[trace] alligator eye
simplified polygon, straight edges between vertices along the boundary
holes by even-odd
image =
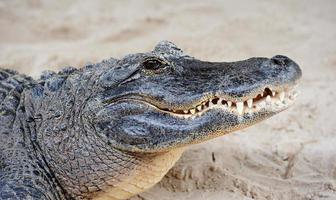
[[[166,65],[167,64],[162,61],[155,58],[151,58],[146,60],[143,62],[144,69],[149,70],[156,71],[165,67]]]

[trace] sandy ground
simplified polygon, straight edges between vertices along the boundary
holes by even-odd
[[[160,183],[150,190],[131,200],[179,199],[183,200],[228,199],[336,199],[336,107],[334,103],[336,95],[336,1],[331,0],[319,1],[262,0],[236,1],[180,1],[114,1],[56,1],[52,2],[35,0],[29,1],[6,1],[0,1],[0,66],[15,69],[36,77],[45,69],[59,70],[63,65],[80,67],[89,62],[94,62],[111,57],[120,57],[128,53],[148,51],[159,41],[163,39],[170,40],[177,44],[189,54],[204,60],[217,61],[233,61],[255,56],[272,56],[281,53],[292,58],[300,64],[303,70],[303,78],[301,84],[301,94],[292,108],[264,122],[249,128],[190,148],[176,165]]]

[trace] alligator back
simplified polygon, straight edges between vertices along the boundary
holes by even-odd
[[[21,94],[24,88],[28,86],[34,82],[33,79],[27,76],[19,74],[15,71],[6,69],[0,69],[0,138],[1,136],[0,145],[0,149],[5,148],[5,144],[8,138],[9,137],[13,137],[13,127],[16,116],[17,111],[20,100]]]
[[[29,154],[24,143],[27,138],[25,138],[23,133],[22,118],[19,117],[19,113],[24,113],[24,107],[21,102],[24,89],[35,83],[34,80],[27,76],[19,74],[13,70],[1,69],[0,67],[0,199],[37,199],[43,197],[35,190],[31,189],[26,185],[35,185],[34,181],[38,179],[31,176],[32,162],[29,158]],[[35,198],[31,194],[37,194]],[[25,179],[26,175],[31,178]],[[28,171],[30,173],[26,173],[24,170]]]
[[[15,120],[17,115],[17,111],[20,102],[21,94],[25,86],[27,86],[33,82],[32,78],[19,74],[15,71],[6,69],[0,69],[0,170],[5,166],[6,160],[13,151],[15,145],[18,141],[23,140],[22,136],[16,133],[18,132],[13,129]]]

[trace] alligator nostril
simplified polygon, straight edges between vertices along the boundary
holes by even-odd
[[[288,57],[280,55],[277,55],[271,58],[271,60],[272,60],[274,64],[278,65],[283,66],[287,65],[290,61]]]

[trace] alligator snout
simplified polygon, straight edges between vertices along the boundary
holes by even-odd
[[[281,55],[277,55],[271,58],[271,59],[274,64],[282,66],[286,66],[290,65],[294,63],[292,60],[285,56]]]
[[[273,57],[268,61],[270,62],[266,61],[265,65],[273,69],[269,69],[269,70],[274,76],[276,75],[281,84],[289,84],[294,82],[298,80],[302,75],[301,69],[300,68],[297,63],[294,62],[294,61],[287,57],[282,55],[277,55]],[[273,80],[276,82],[277,80],[278,79]]]

